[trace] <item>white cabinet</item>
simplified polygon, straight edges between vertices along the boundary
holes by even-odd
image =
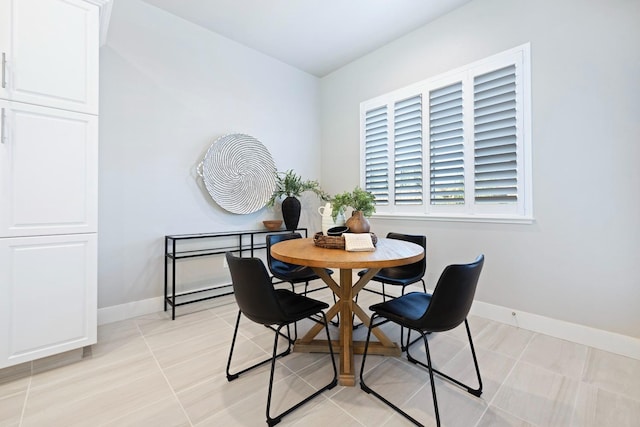
[[[4,59],[2,70],[3,79],[0,91],[0,98],[82,112],[98,114],[99,10],[95,5],[81,0],[0,0],[0,51]]]
[[[97,116],[72,112],[27,104],[15,103],[0,100],[0,112],[4,112],[4,143],[0,144],[0,198],[3,202],[0,211],[0,237],[97,232],[97,177],[98,165]]]
[[[97,267],[97,239],[95,233],[64,235],[0,239],[0,279],[2,294],[0,301],[0,368],[96,343]]]
[[[0,288],[0,368],[17,364],[95,343],[97,332],[97,223],[99,7],[94,0],[0,0],[0,51],[2,55],[2,84],[0,88]]]

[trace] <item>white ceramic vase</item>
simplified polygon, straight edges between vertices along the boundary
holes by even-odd
[[[343,226],[345,223],[345,218],[343,214],[338,215],[335,221],[333,220],[332,215],[332,207],[330,203],[326,203],[325,206],[318,207],[318,211],[322,218],[321,228],[324,235],[327,235],[327,230],[333,227],[339,226]]]

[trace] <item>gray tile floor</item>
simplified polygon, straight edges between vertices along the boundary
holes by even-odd
[[[225,377],[225,367],[237,308],[231,296],[180,308],[175,322],[162,312],[99,327],[99,343],[86,349],[0,370],[0,426],[266,426],[264,415],[268,367],[249,372],[229,384]],[[436,384],[443,425],[464,427],[529,426],[640,426],[640,361],[472,316],[470,322],[484,384],[484,393],[479,399],[438,378]],[[358,387],[338,386],[283,419],[281,426],[401,426],[410,424]],[[428,426],[435,425],[427,374],[403,359],[373,356],[367,365],[369,385],[386,395]],[[282,410],[302,395],[325,383],[330,376],[328,355],[294,353],[278,361],[274,411]],[[474,373],[464,329],[430,335],[434,366],[474,384]],[[271,330],[242,321],[235,366],[241,367],[268,354],[273,338]],[[361,305],[365,307],[381,298],[375,294],[361,293]],[[329,292],[318,291],[312,297],[329,300]],[[357,340],[367,332],[362,326],[354,332]],[[388,327],[386,332],[397,340],[398,332]],[[360,366],[360,357],[356,355],[356,367]],[[415,353],[420,353],[420,346],[415,344]]]

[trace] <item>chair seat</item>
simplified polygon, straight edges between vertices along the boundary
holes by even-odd
[[[274,291],[284,312],[287,317],[286,321],[296,321],[301,320],[330,307],[327,303],[309,298],[285,289],[279,289]]]
[[[284,281],[294,283],[299,283],[319,279],[319,276],[309,267],[301,266],[292,268],[288,265],[281,263],[275,263],[271,267],[272,274],[277,278]],[[333,272],[327,269],[328,274],[332,274]]]
[[[381,269],[371,280],[393,285],[406,286],[417,282],[421,280],[423,276],[422,271],[418,271],[415,276],[408,277],[406,269],[391,267],[387,268]],[[358,276],[363,276],[368,270],[363,270],[358,272]]]
[[[370,310],[394,322],[405,325],[409,327],[419,328],[416,322],[422,318],[430,304],[432,296],[421,292],[412,292],[403,296],[370,306]]]
[[[243,312],[247,318],[257,323],[265,325],[273,325],[294,322],[301,320],[319,312],[329,307],[327,303],[309,298],[286,289],[274,289],[274,295],[281,311],[280,313],[263,310],[257,306],[245,308]]]

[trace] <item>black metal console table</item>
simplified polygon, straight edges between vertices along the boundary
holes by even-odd
[[[256,242],[255,235],[291,233],[291,230],[251,230],[249,231],[241,231],[170,235],[165,235],[164,296],[164,312],[171,306],[172,312],[172,320],[175,320],[175,307],[232,294],[232,291],[210,296],[202,297],[179,302],[177,300],[187,296],[219,289],[230,288],[232,284],[224,284],[176,294],[176,261],[186,259],[223,254],[228,251],[237,253],[241,256],[248,251],[253,258],[254,251],[266,248],[266,242]],[[189,242],[193,243],[197,241],[203,244],[196,249],[187,249],[178,247]],[[233,244],[225,246],[214,245],[214,243],[224,238],[234,240]],[[296,228],[295,232],[304,232],[304,237],[308,237],[307,228]],[[169,290],[169,264],[171,268],[171,290]],[[212,245],[207,245],[209,239]]]

